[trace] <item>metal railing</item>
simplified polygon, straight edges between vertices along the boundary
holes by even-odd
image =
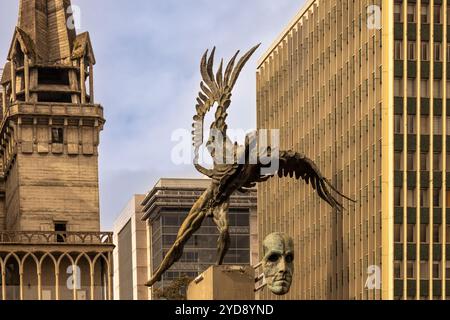
[[[77,245],[109,245],[113,243],[113,233],[109,232],[68,232],[42,231],[44,232],[36,231],[0,231],[0,244],[40,244]]]

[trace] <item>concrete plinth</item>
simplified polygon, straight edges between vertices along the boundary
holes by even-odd
[[[188,286],[187,295],[187,300],[255,300],[255,295],[254,291],[255,285],[255,274],[254,269],[250,266],[213,266],[208,269]]]

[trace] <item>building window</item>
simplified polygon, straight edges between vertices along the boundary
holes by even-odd
[[[441,22],[441,6],[439,5],[435,5],[434,8],[434,23],[436,24],[440,24]]]
[[[52,143],[55,143],[62,144],[64,140],[63,133],[63,128],[52,128]]]
[[[403,97],[403,80],[400,78],[395,78],[394,81],[394,96],[401,97]]]
[[[394,22],[402,22],[402,5],[397,3],[395,4],[394,5]]]
[[[447,62],[450,62],[450,44],[447,44]],[[450,21],[450,17],[449,15],[449,19]]]
[[[394,241],[397,243],[401,243],[402,241],[402,225],[398,224],[395,224],[394,227]]]
[[[394,118],[394,132],[397,134],[403,134],[403,116],[401,115],[395,115]]]
[[[448,224],[447,223],[446,230],[446,240],[447,244],[450,244],[450,225]],[[450,271],[448,274],[450,275]],[[449,261],[448,263],[450,263]]]
[[[421,171],[428,171],[429,169],[429,160],[428,153],[421,153],[420,166]]]
[[[424,244],[428,243],[428,225],[422,224],[420,226],[420,242]]]
[[[440,225],[434,225],[433,228],[433,242],[436,243],[441,243],[441,230]]]
[[[447,125],[446,128],[447,126],[446,130],[447,132],[447,136],[450,135],[450,115],[447,115],[446,121]],[[449,91],[446,91],[450,93],[450,89]],[[450,157],[450,154],[449,155]]]
[[[397,261],[395,261],[394,264],[394,275],[395,279],[402,279],[402,266],[401,262]]]
[[[408,4],[407,11],[407,12],[408,23],[415,23],[416,21],[416,8],[415,4]]]
[[[176,240],[176,235],[163,235],[163,245],[166,246],[171,246]]]
[[[433,279],[441,279],[441,266],[440,262],[433,262]]]
[[[434,80],[433,90],[434,92],[434,98],[442,99],[442,85],[440,80]]]
[[[421,80],[420,83],[421,83],[421,87],[420,89],[421,93],[421,97],[424,98],[429,98],[429,81],[427,80]]]
[[[395,187],[394,190],[394,206],[398,207],[402,207],[403,206],[402,199],[402,188],[400,187]]]
[[[429,278],[429,274],[430,270],[429,266],[429,262],[421,262],[420,265],[420,278],[423,280],[428,280]]]
[[[398,60],[402,60],[403,58],[403,42],[401,41],[396,40],[395,43],[394,59]]]
[[[421,7],[421,23],[425,24],[429,23],[429,19],[428,4],[422,4]]]
[[[442,117],[440,116],[434,116],[433,127],[433,129],[434,135],[442,135]]]
[[[407,264],[407,278],[410,279],[414,279],[415,277],[415,263],[410,261],[408,261]]]
[[[421,189],[420,196],[420,204],[422,208],[424,207],[428,207],[429,202],[429,198],[428,196],[429,192],[428,189]]]
[[[424,41],[424,42],[421,43],[421,59],[424,61],[428,61],[429,59],[429,43]]]
[[[70,85],[69,74],[69,72],[65,69],[49,68],[41,67],[43,68],[38,68],[38,84],[47,85]]]
[[[434,60],[437,61],[441,61],[441,44],[439,43],[435,43],[434,46]]]
[[[421,134],[424,135],[429,135],[430,133],[430,129],[429,131],[430,125],[429,120],[429,116],[421,116]]]
[[[410,243],[414,243],[415,235],[415,225],[413,224],[408,224],[407,227],[407,242]]]
[[[395,152],[394,157],[394,169],[399,171],[403,170],[403,160],[402,153],[398,152]]]
[[[413,115],[408,115],[407,118],[407,126],[408,134],[416,134],[415,125],[416,125],[415,116]]]
[[[408,79],[407,84],[407,93],[408,97],[416,97],[416,80],[414,79]]]
[[[414,171],[416,170],[415,159],[415,153],[413,152],[408,152],[407,157],[407,171]]]
[[[415,42],[413,41],[408,41],[408,60],[410,60],[412,61],[416,59],[416,55]]]
[[[411,208],[417,207],[416,206],[416,194],[415,189],[409,189],[408,187],[407,194],[407,206]]]
[[[441,171],[442,169],[442,154],[440,153],[435,153],[433,157],[433,171]]]
[[[54,225],[54,229],[56,233],[57,231],[57,239],[56,239],[58,243],[62,243],[66,242],[67,233],[66,235],[67,227],[67,223],[63,222],[56,222]]]
[[[439,188],[435,188],[433,191],[433,206],[436,207],[441,207],[441,189]]]

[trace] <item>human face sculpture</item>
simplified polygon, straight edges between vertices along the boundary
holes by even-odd
[[[294,269],[293,263],[294,255],[294,247],[292,238],[282,233],[273,233],[266,237],[263,243],[264,254],[263,263],[263,269],[265,280],[270,291],[276,295],[284,295],[288,293],[291,286]]]

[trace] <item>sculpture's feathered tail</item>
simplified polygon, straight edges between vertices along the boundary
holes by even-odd
[[[312,188],[317,191],[318,195],[332,207],[339,212],[342,212],[344,208],[340,201],[337,200],[328,189],[329,188],[340,196],[354,203],[357,201],[351,199],[340,192],[322,175],[319,169],[314,162],[302,154],[291,151],[283,151],[279,153],[279,166],[272,168],[272,172],[267,172],[264,175],[257,178],[252,182],[259,182],[264,181],[277,174],[279,178],[287,177],[305,180],[306,184],[311,184]],[[268,170],[270,167],[267,165],[258,164],[260,170],[264,169]]]

